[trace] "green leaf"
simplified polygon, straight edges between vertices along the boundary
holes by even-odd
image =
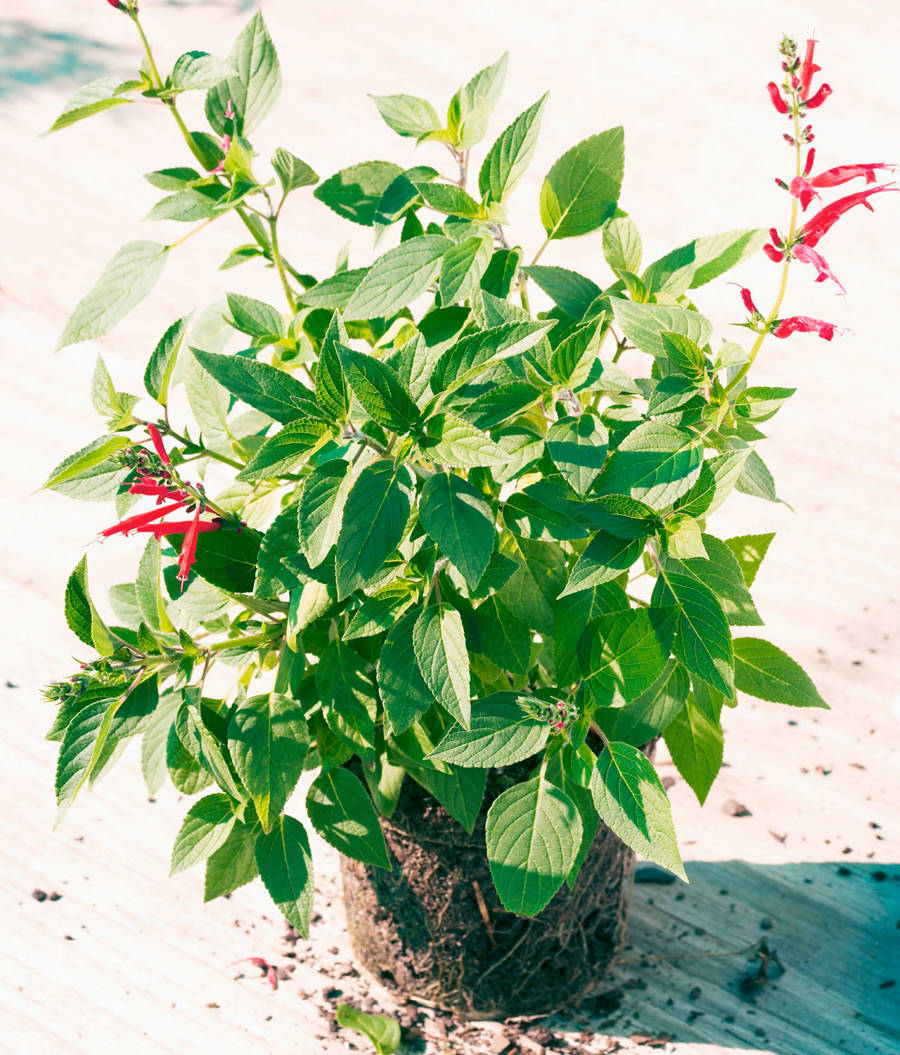
[[[472,834],[481,809],[486,783],[486,771],[446,765],[447,772],[423,767],[411,766],[409,772],[413,779],[428,791],[468,833]]]
[[[305,162],[284,148],[280,147],[275,150],[271,160],[271,164],[277,175],[285,195],[296,189],[317,184],[319,177],[316,172]]]
[[[435,367],[431,380],[433,392],[452,391],[484,370],[490,365],[531,349],[554,324],[550,322],[536,322],[508,323],[467,335],[442,354]]]
[[[640,608],[603,615],[596,620],[596,632],[587,669],[586,687],[597,704],[601,706],[631,702],[651,687],[662,672],[670,655],[676,628],[676,611],[672,608]]]
[[[638,230],[633,220],[628,215],[611,219],[604,227],[602,235],[603,254],[611,269],[617,273],[624,271],[637,274],[640,267],[642,255],[642,241]]]
[[[269,526],[261,542],[257,558],[257,569],[253,592],[255,597],[277,597],[291,589],[298,584],[297,576],[283,564],[283,559],[297,554],[300,548],[297,509],[297,503],[292,503],[281,510]]]
[[[342,635],[344,641],[374,636],[384,633],[393,627],[399,617],[412,604],[414,597],[412,585],[406,579],[388,584],[371,597],[366,597],[351,619]]]
[[[683,335],[701,347],[709,341],[712,333],[712,324],[697,311],[681,308],[644,303],[640,304],[614,297],[611,302],[615,319],[629,341],[641,350],[663,360],[667,358],[666,348],[662,333]]]
[[[485,134],[490,115],[498,99],[505,81],[509,53],[504,53],[495,63],[481,70],[454,95],[448,110],[448,128],[452,140],[458,149],[467,150],[479,142]]]
[[[372,355],[359,353],[347,347],[340,350],[341,361],[351,388],[371,418],[383,427],[402,434],[408,432],[419,421],[420,413],[408,389],[398,374],[389,366]]]
[[[87,591],[87,573],[86,556],[83,556],[69,577],[65,591],[64,610],[67,624],[72,631],[84,644],[93,647],[92,624],[94,610]]]
[[[214,130],[220,135],[231,131],[224,116],[229,99],[237,115],[235,119],[236,131],[243,136],[249,135],[264,119],[276,103],[281,90],[281,71],[276,51],[261,13],[257,12],[239,35],[228,57],[228,65],[236,72],[209,90],[206,102],[206,115]]]
[[[307,833],[301,822],[290,816],[283,815],[278,817],[271,831],[258,836],[255,845],[256,861],[260,876],[274,903],[290,924],[298,930],[303,938],[308,937],[314,891],[313,866]]]
[[[550,362],[550,372],[554,379],[572,389],[580,388],[589,378],[597,360],[600,345],[607,331],[605,314],[599,318],[581,326],[560,342],[554,350]]]
[[[99,757],[102,746],[100,739],[104,725],[108,728],[107,716],[118,701],[103,697],[89,703],[74,715],[65,732],[60,748],[57,765],[55,786],[58,811],[54,827],[58,826],[81,787],[88,778],[92,761]]]
[[[222,60],[202,51],[191,51],[183,54],[176,60],[169,82],[171,88],[178,92],[190,90],[205,90],[213,88],[221,81],[235,74],[235,70]]]
[[[402,94],[380,96],[369,94],[381,116],[391,129],[401,136],[419,138],[431,132],[440,130],[442,124],[430,102],[419,97]]]
[[[336,311],[332,317],[321,346],[315,379],[315,389],[316,403],[339,425],[344,425],[349,414],[351,400],[346,378],[340,360],[339,344],[348,344],[349,339],[340,314]]]
[[[197,701],[198,693],[197,689],[186,689],[185,700],[176,715],[174,725],[176,735],[189,754],[205,769],[210,773],[222,789],[238,802],[246,802],[246,795],[233,776],[226,753],[223,729],[221,738],[206,723],[203,711]]]
[[[387,724],[394,734],[398,735],[407,729],[435,702],[418,665],[414,643],[413,631],[420,612],[414,610],[403,615],[388,632],[377,661],[377,684],[384,707]]]
[[[323,561],[333,545],[337,542],[341,528],[344,504],[353,479],[348,472],[349,464],[341,459],[330,459],[313,468],[304,481],[299,504],[298,516],[300,543],[311,567],[315,568]]]
[[[644,539],[625,539],[600,531],[595,535],[574,566],[561,596],[567,596],[582,590],[616,579],[639,559],[645,544]]]
[[[195,560],[192,571],[211,584],[229,593],[251,593],[255,584],[257,558],[262,537],[261,533],[249,528],[238,530],[228,526],[216,531],[199,533]],[[179,549],[183,541],[183,534],[165,536],[174,549]]]
[[[67,127],[83,119],[113,107],[135,101],[119,94],[120,80],[113,77],[101,77],[81,87],[68,101],[63,110],[48,130],[47,134]]]
[[[576,418],[570,417],[561,418],[548,429],[546,443],[548,453],[563,477],[576,493],[583,496],[588,492],[601,471],[606,457],[609,436],[606,429],[594,415],[585,413]]]
[[[667,519],[665,527],[664,546],[668,555],[674,558],[682,560],[694,558],[706,559],[708,555],[703,543],[700,523],[688,515],[676,515]]]
[[[625,742],[638,747],[646,743],[664,731],[684,706],[690,690],[690,682],[684,667],[671,658],[659,678],[643,693],[625,706],[600,708],[595,711],[595,719],[603,730],[608,739]]]
[[[378,1055],[393,1055],[401,1049],[401,1029],[398,1021],[388,1016],[368,1013],[356,1009],[342,1002],[337,1008],[336,1019],[339,1026],[353,1029],[366,1035],[372,1042]]]
[[[47,489],[61,490],[61,486],[105,464],[111,454],[130,446],[132,442],[126,435],[113,435],[98,438],[65,459],[53,469],[43,487]]]
[[[413,640],[416,657],[426,685],[448,713],[467,730],[470,725],[471,710],[470,699],[470,677],[468,653],[463,625],[459,612],[447,604],[441,603],[424,609],[417,618],[413,631]]]
[[[739,450],[727,452],[704,461],[697,481],[690,491],[676,501],[675,506],[678,511],[693,516],[709,515],[721,506],[733,489],[742,472],[746,460],[750,453],[749,447]]]
[[[189,810],[176,838],[172,853],[170,876],[180,872],[207,858],[224,845],[235,823],[232,800],[225,794],[215,793],[207,796],[193,804]]]
[[[689,338],[681,334],[673,332],[662,332],[660,335],[668,362],[679,372],[698,382],[702,381],[706,376],[706,364],[704,354],[697,344]]]
[[[339,601],[350,595],[355,589],[368,583],[378,572],[387,558],[402,538],[411,509],[409,490],[402,485],[390,460],[382,460],[367,466],[356,479],[348,494],[337,544],[336,561],[336,581]]]
[[[491,594],[477,608],[475,614],[479,638],[478,647],[473,649],[490,660],[502,670],[521,675],[526,674],[531,664],[532,635],[528,627],[517,618],[495,594]]]
[[[342,170],[320,184],[313,192],[313,196],[344,218],[361,225],[370,227],[374,224],[376,211],[383,194],[394,179],[402,174],[402,169],[392,162],[372,161],[362,163]]]
[[[532,159],[537,142],[544,108],[549,93],[545,93],[536,103],[518,117],[504,131],[491,147],[483,162],[478,179],[479,191],[485,201],[500,202],[504,201],[520,181]]]
[[[705,534],[700,537],[707,556],[666,562],[666,567],[696,579],[711,589],[719,600],[730,625],[763,625],[758,613],[745,583],[740,565],[728,545],[715,537]]]
[[[253,880],[259,874],[255,856],[255,837],[251,828],[239,822],[234,826],[222,847],[210,856],[206,866],[204,890],[204,902],[226,895]]]
[[[402,243],[375,261],[343,310],[344,319],[348,321],[391,316],[421,295],[439,274],[443,255],[454,244],[442,235],[422,235]]]
[[[323,420],[323,415],[316,404],[309,389],[284,371],[270,365],[240,356],[219,354],[193,349],[194,356],[211,376],[237,398],[272,418],[283,423],[288,423],[301,418]]]
[[[596,630],[594,623],[600,615],[630,610],[631,605],[621,585],[611,581],[561,598],[554,604],[552,626],[553,650],[557,685],[564,686],[580,680],[588,669],[590,650]]]
[[[695,243],[695,254],[694,269],[689,288],[696,288],[705,284],[755,254],[767,239],[767,232],[763,229],[734,230],[717,235],[697,239]]]
[[[689,671],[728,697],[734,694],[734,655],[728,622],[722,607],[712,590],[694,577],[663,570],[658,579],[653,595],[653,603],[657,605],[676,605],[679,613],[674,653]]]
[[[229,751],[238,775],[249,793],[264,831],[269,832],[284,808],[302,773],[309,744],[309,735],[301,706],[292,696],[277,692],[245,698],[231,713],[227,731]]]
[[[820,695],[811,679],[796,662],[771,643],[762,639],[747,637],[734,639],[735,675],[735,685],[738,690],[760,699],[801,707],[830,708]]]
[[[173,167],[144,174],[144,179],[158,189],[170,191],[179,191],[195,181],[201,181],[204,177],[194,169],[189,167]]]
[[[586,234],[599,228],[613,215],[618,200],[624,169],[624,130],[619,126],[586,139],[559,157],[546,176],[540,192],[540,217],[549,240]]]
[[[241,332],[255,338],[280,339],[284,334],[284,323],[280,313],[272,306],[262,301],[241,294],[227,293],[226,298],[234,327]]]
[[[485,432],[450,414],[437,414],[426,422],[427,436],[419,441],[419,447],[424,458],[443,467],[468,469],[480,466],[499,467],[507,463],[507,457],[503,449]]]
[[[786,400],[797,391],[793,388],[783,388],[756,386],[743,389],[734,404],[734,412],[737,417],[756,422],[763,422],[774,416]]]
[[[305,461],[310,453],[318,447],[331,432],[330,427],[318,420],[300,419],[291,422],[263,443],[243,469],[237,475],[237,480],[252,481],[276,478],[292,471]]]
[[[566,575],[565,557],[559,546],[554,543],[520,538],[516,539],[506,538],[502,547],[504,554],[516,560],[517,568],[499,591],[500,598],[525,624],[541,633],[552,633],[553,609],[557,598],[563,589]]]
[[[598,758],[591,785],[594,801],[601,818],[626,845],[687,881],[677,844],[667,795],[653,766],[639,749],[625,743],[609,742]]]
[[[414,186],[426,204],[433,209],[451,216],[466,219],[475,219],[482,216],[482,208],[464,189],[453,183],[447,183],[428,180],[415,181]]]
[[[160,339],[151,355],[144,373],[144,383],[146,391],[163,407],[168,406],[168,392],[180,349],[183,341],[189,316],[184,316],[169,327]]]
[[[649,421],[643,423],[627,435],[607,461],[605,469],[599,480],[598,487],[605,494],[620,494],[629,495],[660,511],[665,510],[679,497],[689,491],[699,477],[703,460],[703,445],[690,433],[664,423]]]
[[[173,723],[169,728],[166,744],[166,763],[170,779],[177,790],[186,795],[193,795],[209,786],[213,780],[212,775],[186,750],[177,733]],[[177,696],[180,707],[181,694]]]
[[[562,310],[575,319],[581,319],[587,311],[589,307],[601,294],[601,289],[590,279],[576,272],[559,267],[540,265],[531,265],[523,270]]]
[[[511,692],[494,694],[475,702],[469,731],[458,725],[452,726],[429,757],[469,768],[485,769],[512,765],[534,755],[545,746],[548,736],[548,724],[527,714],[517,702],[517,694]]]
[[[494,547],[495,531],[491,508],[480,493],[464,479],[448,472],[434,474],[427,479],[421,490],[419,515],[422,526],[443,553],[456,566],[471,589],[475,588],[483,575]]]
[[[439,285],[442,305],[446,306],[470,298],[477,288],[492,258],[493,244],[491,238],[475,236],[464,240],[447,250],[442,259]]]
[[[535,916],[549,903],[564,881],[577,855],[582,835],[582,824],[577,808],[565,793],[540,776],[524,783],[517,784],[503,792],[493,803],[488,813],[486,825],[486,843],[490,871],[501,902],[506,910],[524,916]]]
[[[344,309],[358,286],[368,272],[368,268],[363,268],[342,271],[318,283],[310,289],[306,290],[297,300],[302,307],[325,309],[332,311]]]
[[[161,566],[159,541],[151,536],[148,540],[141,558],[135,585],[135,596],[143,619],[150,628],[167,632],[173,631],[174,627],[168,616],[162,594],[160,582]]]
[[[771,473],[763,460],[755,450],[751,450],[744,464],[740,475],[735,486],[739,492],[774,502],[780,501],[776,494],[774,481]]]
[[[324,717],[329,727],[370,765],[374,764],[376,755],[375,734],[375,720],[377,708],[376,688],[361,657],[339,639],[330,643],[322,653],[315,674],[315,685],[323,706]]]
[[[676,768],[694,792],[701,805],[705,802],[710,789],[721,767],[723,755],[723,731],[716,716],[708,712],[689,696],[680,711],[665,729],[664,739]]]
[[[306,802],[309,819],[318,834],[344,855],[365,863],[387,869],[392,867],[379,821],[371,800],[359,778],[346,769],[339,767],[320,774],[311,784]]]
[[[762,534],[737,536],[724,541],[736,558],[745,582],[748,587],[752,586],[760,566],[776,533],[766,533]]]
[[[105,335],[148,294],[155,284],[165,263],[168,247],[154,242],[140,240],[129,243],[122,247],[107,265],[94,287],[82,298],[71,315],[57,344],[57,349]]]
[[[158,705],[143,730],[141,741],[141,768],[145,783],[148,797],[154,797],[163,786],[167,773],[166,763],[168,737],[177,711],[182,699],[181,692],[169,692],[160,696]]]

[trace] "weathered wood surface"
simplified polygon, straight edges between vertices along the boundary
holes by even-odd
[[[51,354],[66,315],[121,242],[148,234],[139,222],[156,196],[137,174],[185,160],[180,141],[159,112],[124,108],[48,139],[37,138],[78,83],[105,73],[127,74],[138,58],[128,22],[99,0],[6,1],[0,14],[0,94],[4,149],[0,280],[4,527],[0,545],[4,628],[0,904],[0,1050],[18,1053],[347,1051],[354,1037],[330,1034],[319,1009],[330,986],[354,995],[331,854],[321,853],[320,919],[292,977],[274,992],[228,963],[258,954],[286,964],[280,924],[255,886],[204,908],[199,872],[166,880],[168,850],[186,807],[170,789],[145,803],[134,750],[52,832],[54,746],[41,740],[52,709],[38,695],[42,683],[69,673],[76,644],[63,624],[60,601],[65,578],[109,510],[34,491],[53,463],[98,433],[87,399],[94,356],[100,350],[122,386],[138,392],[142,359],[169,320],[227,289],[235,276],[208,268],[242,237],[226,220],[184,247],[149,300],[104,341]],[[810,669],[834,710],[812,714],[746,701],[727,717],[726,767],[702,813],[680,779],[671,793],[692,885],[636,887],[627,959],[728,952],[765,938],[787,969],[748,1001],[737,992],[749,955],[681,958],[619,968],[626,999],[611,1021],[555,1021],[577,1050],[602,1051],[609,1035],[635,1051],[630,1035],[670,1033],[678,1053],[765,1051],[783,1055],[887,1055],[898,1050],[898,891],[896,791],[898,660],[898,353],[894,322],[900,239],[899,206],[886,195],[833,230],[824,249],[850,294],[845,302],[799,275],[789,295],[788,309],[833,319],[851,332],[830,345],[804,338],[767,347],[757,368],[760,382],[798,386],[790,406],[769,427],[768,459],[790,510],[740,498],[719,519],[718,532],[778,530],[755,592],[772,638]],[[286,67],[280,114],[256,138],[263,158],[283,142],[325,175],[356,160],[386,156],[444,163],[436,147],[415,153],[377,121],[364,92],[409,91],[445,100],[461,79],[509,47],[512,72],[493,127],[499,129],[549,86],[552,90],[544,135],[511,217],[515,237],[529,247],[540,242],[534,201],[542,174],[560,152],[587,134],[623,121],[629,148],[623,202],[643,230],[647,260],[700,233],[781,222],[786,202],[771,180],[787,162],[763,85],[777,71],[777,35],[816,31],[834,97],[815,117],[822,164],[890,159],[900,154],[897,60],[900,9],[887,2],[663,4],[456,3],[450,12],[398,0],[319,7],[271,0],[264,6]],[[146,22],[165,64],[188,47],[225,53],[247,13],[243,4],[145,2]],[[314,272],[328,268],[347,226],[300,193],[286,214],[285,250]],[[96,592],[127,576],[136,547],[121,541],[88,549]],[[603,274],[596,237],[551,247],[544,259]],[[697,295],[700,308],[722,323],[739,318],[735,288],[720,284]],[[774,289],[773,271],[761,257],[739,273],[764,304]],[[271,274],[247,270],[251,293],[273,290]],[[368,233],[353,234],[354,261],[369,260]],[[731,797],[748,806],[752,816],[728,816],[721,807]],[[58,901],[34,901],[33,888],[63,894]],[[456,1049],[479,1051],[481,1032]]]

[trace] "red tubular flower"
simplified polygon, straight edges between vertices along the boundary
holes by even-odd
[[[815,148],[811,148],[808,152],[803,172],[803,176],[809,176],[812,169],[816,153]]]
[[[148,424],[147,428],[152,442],[157,454],[165,464],[170,464],[170,459],[163,444],[161,436],[157,428],[152,424]]]
[[[182,589],[189,576],[190,570],[195,560],[197,541],[199,530],[202,507],[198,504],[193,520],[185,534],[178,561],[178,570],[177,578],[182,584]]]
[[[809,180],[810,186],[817,188],[829,188],[840,185],[856,178],[864,177],[867,184],[875,183],[876,179],[875,170],[882,170],[893,171],[896,166],[891,163],[872,163],[868,164],[842,165],[831,168],[820,173]]]
[[[124,3],[119,0],[107,0],[108,4],[114,8],[121,11],[126,11],[127,9]]]
[[[100,532],[101,537],[106,538],[118,533],[127,534],[132,531],[140,530],[155,521],[182,507],[183,502],[179,501],[166,506],[126,518],[117,524]]]
[[[181,521],[170,521],[162,523],[149,525],[138,529],[140,531],[152,533],[158,541],[167,535],[183,534],[191,530],[194,524],[194,520],[183,520]],[[216,520],[212,521],[200,521],[197,527],[197,532],[201,533],[216,530],[222,526],[221,521]]]
[[[804,332],[815,333],[826,341],[831,341],[836,331],[835,324],[805,316],[794,316],[780,320],[777,326],[772,332],[773,336],[780,338],[785,338],[796,332]]]
[[[842,291],[846,293],[845,289],[838,279],[834,275],[825,259],[815,250],[809,246],[801,243],[793,248],[793,255],[797,260],[808,263],[815,267],[817,271],[816,282],[822,282],[830,279],[835,282]]]
[[[140,495],[156,496],[159,503],[166,499],[175,500],[182,502],[189,497],[187,492],[171,490],[164,485],[143,479],[131,484],[129,488],[129,493]]]
[[[786,114],[790,111],[787,103],[782,96],[778,86],[774,81],[768,83],[767,88],[771,102],[778,113]]]
[[[762,247],[764,253],[774,262],[779,262],[783,260],[784,256],[783,251],[770,244],[767,244]]]
[[[802,176],[792,178],[789,188],[791,195],[800,200],[801,208],[804,212],[812,200],[821,197],[813,187],[810,181]]]
[[[740,287],[740,295],[747,312],[752,315],[759,313],[753,301],[751,292],[748,288]]]
[[[848,195],[826,206],[808,220],[799,233],[804,243],[813,248],[818,242],[845,213],[857,205],[862,205],[874,212],[873,208],[868,200],[871,195],[884,191],[898,189],[888,186],[877,186]]]
[[[808,39],[806,43],[806,49],[800,72],[800,99],[805,102],[809,94],[812,79],[815,73],[820,72],[821,67],[814,63],[814,54],[815,46],[818,41],[815,39]]]
[[[805,101],[804,105],[808,108],[817,108],[823,104],[833,91],[831,87],[828,83],[823,83],[815,94]]]

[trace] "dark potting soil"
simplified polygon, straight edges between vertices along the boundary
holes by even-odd
[[[494,889],[485,852],[484,831],[487,808],[509,782],[510,770],[490,772],[485,800],[471,836],[427,793],[408,777],[392,819],[382,823],[392,863],[391,872],[342,858],[344,892],[351,943],[360,963],[388,989],[474,1017],[490,1018],[547,1012],[574,1003],[603,986],[603,976],[623,939],[633,871],[633,855],[602,822],[573,890],[564,885],[549,904],[536,918],[526,919],[504,910]]]

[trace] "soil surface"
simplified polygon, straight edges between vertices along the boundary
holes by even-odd
[[[121,388],[139,393],[145,357],[171,320],[235,288],[236,272],[210,268],[246,237],[229,219],[213,225],[174,254],[153,294],[106,339],[52,354],[65,319],[117,247],[135,238],[175,241],[183,227],[140,223],[159,195],[138,174],[188,162],[166,116],[147,105],[119,108],[52,137],[39,139],[76,86],[97,76],[130,76],[139,59],[129,21],[100,0],[5,1],[0,22],[4,183],[0,283],[4,526],[0,544],[3,608],[0,864],[0,1050],[18,1053],[177,1053],[371,1050],[366,1039],[334,1025],[338,1002],[400,1014],[409,1051],[443,1053],[638,1052],[886,1055],[899,1049],[897,933],[900,910],[896,800],[898,729],[892,705],[900,693],[900,573],[895,553],[900,510],[900,367],[894,321],[900,258],[900,199],[888,194],[840,221],[820,247],[849,292],[846,301],[802,272],[793,279],[785,310],[833,320],[848,332],[830,344],[803,336],[763,347],[755,383],[798,388],[784,411],[767,425],[766,457],[786,506],[738,496],[710,525],[716,535],[777,531],[753,591],[769,637],[804,665],[834,709],[811,712],[746,700],[726,716],[726,764],[703,810],[661,751],[691,884],[644,881],[635,885],[627,945],[607,991],[564,1016],[531,1022],[467,1023],[416,1006],[400,1005],[353,966],[339,894],[337,856],[316,840],[317,910],[309,942],[289,940],[258,884],[204,907],[200,868],[167,880],[170,847],[189,804],[169,787],[147,803],[133,747],[53,832],[55,745],[42,740],[53,710],[39,697],[42,684],[69,674],[80,647],[64,625],[61,604],[66,576],[109,517],[109,508],[35,491],[54,464],[104,431],[88,402],[95,357],[100,352]],[[365,93],[414,92],[441,102],[471,73],[510,48],[510,81],[491,128],[498,132],[548,87],[552,93],[535,158],[511,209],[509,233],[533,251],[542,239],[536,204],[541,177],[564,149],[604,127],[625,123],[628,156],[622,202],[643,233],[647,262],[694,237],[739,227],[784,225],[786,198],[773,182],[789,162],[764,85],[777,74],[779,34],[817,32],[820,61],[835,92],[815,121],[821,164],[899,160],[900,95],[894,43],[900,36],[900,7],[877,0],[860,9],[834,0],[763,0],[755,6],[650,0],[639,8],[577,1],[552,10],[537,0],[462,1],[445,9],[393,0],[341,9],[268,0],[264,9],[283,59],[285,104],[254,140],[263,164],[277,146],[286,145],[325,175],[365,158],[444,166],[438,147],[415,148],[382,125]],[[244,2],[145,0],[145,21],[166,68],[189,47],[224,55],[250,10]],[[284,212],[284,250],[303,269],[324,274],[349,236],[352,267],[371,260],[371,233],[340,221],[302,191]],[[98,598],[135,568],[140,541],[118,539],[88,549],[92,591]],[[541,261],[605,277],[596,236],[551,245]],[[736,288],[720,282],[696,291],[696,303],[719,327],[742,318]],[[763,306],[775,296],[776,270],[761,256],[735,274]],[[242,291],[274,301],[278,287],[270,273],[250,262],[240,276]],[[302,817],[302,787],[289,810]],[[185,107],[193,126],[200,98]]]

